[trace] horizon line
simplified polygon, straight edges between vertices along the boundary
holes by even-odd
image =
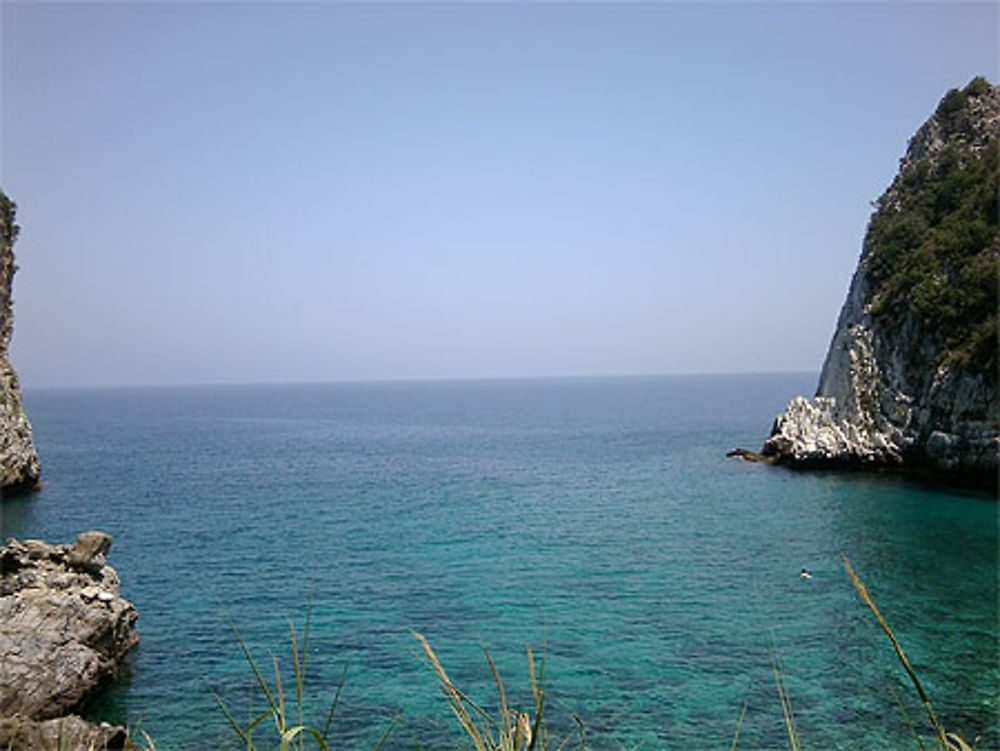
[[[520,382],[535,381],[633,380],[646,379],[808,375],[818,376],[820,370],[788,370],[760,371],[749,370],[745,371],[724,371],[653,373],[567,374],[550,374],[503,376],[454,376],[370,377],[292,380],[214,380],[126,382],[100,384],[64,385],[55,384],[22,386],[22,393],[50,391],[75,391],[207,388],[293,386],[423,384]]]

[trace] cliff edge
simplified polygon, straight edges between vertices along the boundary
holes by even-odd
[[[828,351],[814,400],[796,397],[776,420],[761,453],[775,462],[800,467],[895,468],[953,482],[996,490],[1000,436],[1000,408],[997,388],[998,308],[997,287],[1000,276],[1000,234],[998,230],[998,139],[1000,135],[1000,88],[977,76],[963,90],[949,90],[927,122],[911,138],[894,181],[876,203],[863,244],[862,253]]]
[[[31,427],[23,408],[18,378],[8,359],[8,351],[13,329],[12,289],[13,277],[17,269],[14,261],[13,248],[19,229],[15,222],[16,206],[0,189],[0,495],[14,495],[33,489],[38,485],[41,469],[32,438]]]

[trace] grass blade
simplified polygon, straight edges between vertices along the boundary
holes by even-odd
[[[304,678],[297,645],[296,633],[293,620],[289,619],[289,630],[296,695],[296,704],[298,727],[304,726],[303,713],[303,698]],[[304,737],[300,733],[299,740],[299,750],[303,751],[304,747]]]
[[[748,708],[748,703],[745,699],[737,724],[736,729],[731,746],[730,751],[735,751],[737,747],[739,738]]]
[[[899,711],[911,734],[915,740],[920,751],[925,751],[925,747],[917,731],[896,690],[890,683],[887,687]]]
[[[468,713],[461,693],[454,686],[425,637],[417,632],[411,632],[420,644],[429,662],[432,669],[438,677],[439,683],[448,703],[460,724],[478,751],[488,751],[488,746],[479,728]]]
[[[381,749],[398,723],[403,714],[401,709],[394,717],[374,748],[373,751],[381,751]]]
[[[842,555],[845,568],[852,583],[861,598],[873,613],[880,626],[889,639],[899,660],[917,692],[922,702],[942,748],[947,750],[951,747],[944,730],[934,712],[928,697],[894,634],[870,596],[866,587],[854,571],[846,555]]]
[[[281,751],[286,751],[295,740],[299,738],[301,746],[306,735],[311,736],[316,742],[320,751],[328,751],[328,746],[325,740],[316,728],[301,726],[298,726],[288,729],[281,735],[280,744]]]
[[[230,619],[230,627],[234,634],[238,644],[251,670],[258,685],[260,686],[264,693],[272,712],[277,712],[278,708],[270,689],[259,670],[253,658],[250,653],[245,641],[236,627],[234,623]]]
[[[539,740],[542,729],[542,724],[545,707],[545,697],[543,685],[545,660],[543,647],[543,655],[540,666],[537,679],[533,654],[530,644],[527,648],[527,657],[529,665],[529,675],[531,688],[535,704],[535,717],[527,747],[527,751],[533,751]]]
[[[279,710],[275,718],[279,733],[284,733],[287,724],[286,717],[282,683],[280,673],[279,664],[276,657],[272,657],[274,669]]]
[[[350,665],[350,659],[344,667],[333,698],[331,704],[322,732],[322,736],[325,740],[328,736],[329,730],[346,680],[348,669]]]
[[[491,671],[498,690],[501,718],[501,726],[500,733],[502,746],[513,751],[514,739],[516,735],[516,726],[511,720],[511,713],[507,701],[503,683],[493,660],[488,650],[484,646],[483,650]]]
[[[784,680],[777,649],[772,639],[769,639],[768,648],[777,690],[782,709],[783,717],[791,751],[801,751],[801,744],[795,727],[793,714],[789,695]]]
[[[585,726],[581,718],[574,712],[572,716],[580,736],[580,750],[585,751],[587,744],[587,735]]]
[[[227,706],[215,690],[211,690],[213,697],[233,730],[237,735],[246,745],[247,751],[253,751],[254,747],[251,735],[253,729],[271,714],[268,712],[263,712],[254,720],[248,724],[246,728],[242,728],[237,722]]]

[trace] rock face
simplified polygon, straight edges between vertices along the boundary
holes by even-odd
[[[0,718],[0,739],[6,739],[13,751],[61,751],[65,749],[71,751],[108,751],[133,747],[130,743],[127,731],[123,728],[110,726],[105,723],[98,727],[86,722],[77,716],[73,715],[40,722],[26,722],[17,718]]]
[[[11,495],[25,492],[37,486],[41,472],[40,464],[34,447],[30,425],[24,412],[18,378],[8,359],[8,351],[13,328],[12,291],[13,277],[17,268],[14,262],[13,245],[19,229],[15,221],[16,205],[0,190],[0,495]]]
[[[70,748],[122,748],[128,737],[122,728],[94,727],[68,714],[76,711],[115,676],[126,653],[139,641],[134,625],[138,615],[132,605],[120,596],[118,575],[105,561],[112,539],[103,532],[81,533],[73,545],[52,545],[36,540],[11,540],[6,548],[0,548],[0,749],[11,743],[14,749],[55,748],[47,741],[61,733],[64,739],[76,739]]]
[[[1000,439],[1000,398],[997,391],[997,285],[1000,268],[1000,235],[997,230],[997,170],[1000,129],[1000,89],[977,77],[962,91],[952,90],[910,141],[896,178],[877,203],[866,234],[863,249],[825,361],[814,400],[796,396],[777,419],[761,452],[775,462],[802,467],[891,467],[996,490]]]

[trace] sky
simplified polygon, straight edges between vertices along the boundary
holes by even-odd
[[[819,371],[857,260],[872,203],[892,180],[908,140],[949,88],[963,86],[977,73],[998,80],[998,5],[923,2],[365,3],[22,3],[0,3],[0,186],[19,204],[13,362],[25,387],[791,371]]]

